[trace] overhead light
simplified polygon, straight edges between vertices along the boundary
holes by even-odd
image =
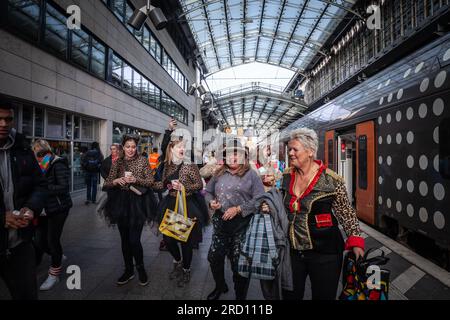
[[[155,7],[150,4],[150,0],[148,0],[147,5],[139,9],[135,10],[133,14],[128,21],[128,24],[136,30],[140,30],[145,22],[146,20],[148,16],[157,30],[161,30],[167,26],[168,22],[161,9]]]
[[[189,88],[187,93],[189,94],[187,95],[193,95],[195,92],[197,88],[195,84],[192,84]]]
[[[205,94],[206,94],[207,91],[206,90],[203,86],[203,85],[200,84],[197,88],[199,95],[201,96]]]

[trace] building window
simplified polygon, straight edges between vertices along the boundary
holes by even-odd
[[[35,108],[35,112],[34,131],[34,136],[37,137],[44,137],[44,111],[42,108],[36,107]]]
[[[122,87],[127,93],[132,94],[133,74],[133,70],[129,65],[124,62],[123,63],[123,78]]]
[[[139,73],[134,70],[133,75],[133,94],[136,99],[141,99],[141,81],[142,77]]]
[[[147,26],[144,26],[143,31],[143,38],[142,43],[146,50],[149,51],[150,51],[150,43],[151,39],[150,32]]]
[[[66,23],[67,18],[49,3],[47,3],[46,11],[44,41],[45,45],[52,50],[57,54],[65,58],[67,51],[67,38],[68,32],[67,28]]]
[[[122,69],[123,63],[121,59],[122,58],[120,58],[114,54],[113,53],[111,64],[112,68],[111,79],[112,84],[116,86],[121,87],[122,83]]]
[[[82,140],[94,140],[94,124],[93,120],[82,119]]]
[[[47,127],[46,136],[50,138],[64,138],[64,114],[60,113],[47,111]]]
[[[72,30],[72,52],[71,57],[73,61],[83,68],[88,69],[89,63],[89,35],[85,31],[81,30]]]
[[[66,114],[66,119],[65,126],[66,136],[65,138],[69,140],[73,139],[72,138],[72,130],[73,132],[72,123],[72,115],[68,114]]]
[[[123,21],[124,14],[124,10],[125,0],[111,0],[113,10],[114,14],[118,17],[120,21]]]
[[[358,173],[359,171],[358,178],[358,188],[366,190],[367,188],[367,135],[363,135],[358,137]]]
[[[97,76],[103,79],[105,78],[105,66],[106,50],[105,46],[93,38],[92,39],[91,60],[91,72]]]
[[[9,22],[11,26],[14,30],[18,30],[22,34],[34,41],[38,41],[39,29],[40,7],[40,0],[9,0]]]
[[[33,106],[23,105],[22,114],[22,125],[21,132],[26,136],[33,136]]]
[[[80,138],[80,117],[78,116],[74,116],[74,140],[79,140]]]
[[[149,96],[149,81],[144,77],[142,77],[141,86],[141,96],[143,101],[148,104],[149,102],[150,97]]]
[[[442,177],[446,179],[450,179],[450,118],[445,118],[441,123],[439,127],[439,171]]]

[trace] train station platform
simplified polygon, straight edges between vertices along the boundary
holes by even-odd
[[[141,287],[136,278],[126,285],[119,287],[114,283],[123,270],[119,233],[117,229],[111,228],[96,214],[94,205],[86,206],[82,196],[74,197],[74,206],[66,223],[62,241],[66,259],[63,266],[64,270],[71,265],[79,265],[81,272],[81,290],[68,290],[66,283],[68,274],[63,273],[61,280],[51,291],[39,292],[39,299],[46,300],[165,300],[204,300],[215,285],[209,267],[207,256],[213,227],[208,227],[204,235],[204,241],[194,253],[190,284],[184,288],[178,288],[175,282],[169,280],[167,274],[172,266],[172,258],[168,252],[159,250],[160,236],[155,236],[155,230],[146,227],[143,234],[144,259],[150,282],[146,287]],[[450,273],[436,266],[408,249],[362,223],[367,248],[377,248],[384,251],[390,260],[386,266],[391,272],[390,300],[442,300],[450,299]],[[263,300],[258,280],[252,280],[248,296],[249,300]],[[46,279],[49,260],[47,256],[38,269],[38,283],[42,283]],[[0,299],[9,299],[9,295],[3,282],[0,282]],[[226,274],[228,286],[232,289],[232,275],[227,261]],[[234,293],[231,289],[227,294],[222,295],[221,299],[234,299]],[[307,285],[305,299],[311,299],[310,289]]]

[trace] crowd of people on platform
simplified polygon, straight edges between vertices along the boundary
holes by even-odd
[[[176,121],[172,120],[165,132],[161,146],[161,155],[156,148],[149,154],[142,155],[139,151],[139,136],[124,135],[121,144],[111,144],[111,155],[104,159],[98,144],[94,142],[89,150],[83,154],[81,164],[86,176],[86,205],[97,202],[97,191],[100,175],[104,179],[102,199],[97,208],[109,224],[116,226],[120,234],[124,271],[117,280],[117,285],[125,285],[134,278],[136,269],[140,286],[146,286],[149,282],[141,239],[146,224],[159,226],[167,212],[178,207],[177,197],[184,193],[186,218],[196,222],[187,239],[183,241],[165,234],[160,247],[166,249],[173,258],[173,266],[167,266],[168,279],[176,281],[178,287],[188,286],[191,280],[191,267],[195,250],[203,239],[203,228],[212,223],[213,232],[208,259],[215,284],[206,299],[215,300],[229,290],[225,280],[225,258],[228,257],[233,275],[235,298],[241,300],[246,299],[250,278],[257,275],[261,282],[261,289],[265,299],[303,299],[306,279],[311,278],[312,299],[335,299],[342,265],[343,250],[352,250],[357,257],[364,255],[364,244],[356,214],[349,201],[343,179],[317,159],[318,139],[314,130],[304,128],[293,131],[288,145],[289,169],[272,152],[270,146],[257,148],[257,161],[250,161],[250,150],[235,138],[225,142],[218,152],[210,152],[201,168],[187,160],[186,140],[176,128]],[[58,283],[64,258],[60,238],[72,205],[70,190],[70,171],[67,159],[55,155],[47,140],[35,140],[31,147],[24,137],[13,128],[14,113],[8,102],[0,101],[0,278],[4,280],[13,299],[37,299],[36,266],[40,264],[44,253],[49,254],[51,259],[48,276],[38,289],[49,290]],[[252,262],[257,260],[264,264],[262,271],[252,268]],[[345,243],[338,226],[342,227],[348,237]],[[263,231],[257,231],[260,223],[264,224]],[[253,256],[244,255],[251,251]]]

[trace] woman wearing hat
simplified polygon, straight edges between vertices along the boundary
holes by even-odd
[[[224,261],[227,254],[231,262],[236,299],[243,301],[246,297],[249,283],[249,279],[240,276],[238,272],[238,263],[241,243],[244,239],[246,230],[251,216],[255,210],[255,197],[264,193],[264,187],[257,173],[250,167],[247,153],[238,140],[233,140],[224,147],[224,164],[215,174],[206,187],[206,199],[211,209],[215,210],[212,218],[214,229],[211,246],[208,255],[208,259],[215,282],[215,289],[207,296],[208,300],[217,300],[221,294],[228,291],[224,276]]]
[[[168,208],[174,210],[178,191],[185,189],[186,199],[187,214],[189,218],[196,219],[196,223],[191,233],[187,242],[181,242],[173,238],[164,235],[163,239],[168,250],[171,254],[174,260],[173,269],[169,274],[169,280],[177,279],[177,286],[184,287],[190,280],[190,269],[193,253],[193,248],[202,240],[202,226],[206,225],[208,221],[208,217],[204,210],[200,209],[195,197],[197,192],[203,189],[203,183],[197,165],[184,163],[186,142],[179,134],[176,129],[171,135],[170,142],[167,147],[162,181],[154,183],[155,189],[160,190],[168,189],[169,193],[162,200],[159,206],[160,221]]]
[[[132,135],[125,135],[122,140],[123,152],[119,158],[113,164],[104,186],[107,189],[115,190],[114,197],[110,198],[105,206],[104,213],[108,221],[112,224],[117,224],[121,236],[122,250],[125,266],[125,273],[116,281],[119,286],[127,283],[134,278],[134,274],[133,257],[135,262],[138,273],[140,285],[144,286],[148,284],[148,278],[144,266],[142,245],[140,240],[144,225],[148,221],[154,219],[156,206],[153,195],[152,187],[154,180],[147,159],[139,155],[137,151],[137,147],[139,142],[139,137]]]

